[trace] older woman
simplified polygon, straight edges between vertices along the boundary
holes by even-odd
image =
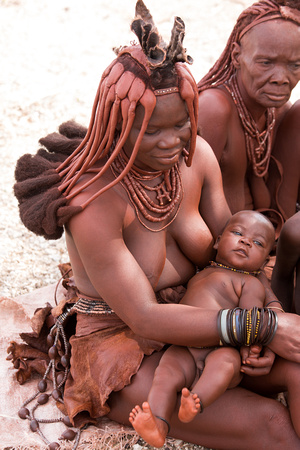
[[[222,54],[207,74],[198,82],[199,94],[199,128],[201,136],[210,144],[215,153],[220,165],[223,179],[224,192],[232,213],[245,209],[273,209],[282,214],[284,220],[296,212],[296,203],[298,195],[299,173],[295,157],[297,152],[293,150],[288,128],[291,121],[298,125],[299,113],[291,113],[285,118],[285,123],[277,139],[276,132],[282,119],[291,106],[289,99],[292,91],[300,79],[300,1],[288,0],[260,0],[243,11],[238,18]],[[285,176],[288,180],[289,192],[282,187],[277,195],[278,184]],[[270,211],[270,216],[275,218],[274,213]]]

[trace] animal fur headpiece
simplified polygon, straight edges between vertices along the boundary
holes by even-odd
[[[220,57],[206,75],[202,78],[198,84],[199,92],[213,86],[217,87],[229,80],[235,71],[231,58],[231,53],[234,43],[240,43],[241,38],[251,29],[257,25],[264,22],[277,19],[281,19],[288,20],[300,25],[300,0],[262,0],[252,5],[240,14],[229,38],[226,46]]]
[[[95,99],[89,126],[87,130],[72,122],[68,122],[60,126],[59,133],[54,133],[39,141],[45,147],[40,149],[35,156],[28,154],[19,159],[15,172],[16,182],[14,191],[19,203],[20,217],[26,227],[35,233],[49,239],[57,239],[62,235],[64,226],[73,215],[79,213],[101,194],[122,180],[132,167],[144,134],[156,103],[157,96],[177,91],[186,103],[191,123],[191,136],[187,150],[186,164],[190,166],[196,143],[197,131],[198,94],[196,82],[185,63],[192,62],[182,45],[185,32],[184,22],[176,16],[170,42],[167,46],[157,31],[151,15],[142,0],[136,2],[136,16],[132,23],[131,27],[139,39],[139,44],[117,49],[117,57],[103,73]],[[109,184],[92,196],[81,206],[69,206],[69,201],[102,176],[122,149],[131,129],[135,116],[136,109],[139,104],[143,105],[145,112],[142,125],[131,156],[124,171]],[[77,181],[88,171],[93,172],[94,176],[80,188],[76,188]],[[91,170],[99,159],[106,161],[100,171]]]

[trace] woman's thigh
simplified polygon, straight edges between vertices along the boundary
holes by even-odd
[[[292,427],[288,410],[282,404],[275,400],[263,397],[245,389],[239,387],[227,391],[214,403],[207,408],[190,423],[184,424],[179,421],[177,414],[179,403],[171,421],[171,427],[170,436],[210,448],[237,450],[252,450],[257,447],[259,438],[259,450],[280,449],[286,448],[293,449],[300,449],[300,442]],[[152,381],[155,369],[162,353],[156,353],[151,356],[145,358],[138,372],[132,379],[132,383],[121,391],[112,394],[109,401],[111,411],[109,415],[111,419],[123,424],[129,425],[128,417],[131,410],[136,404],[141,404],[146,400]]]

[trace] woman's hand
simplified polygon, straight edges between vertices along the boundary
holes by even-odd
[[[275,353],[267,347],[262,349],[260,345],[254,345],[250,347],[245,346],[240,349],[241,359],[242,359],[241,372],[247,375],[252,376],[258,376],[267,375],[270,371],[274,362],[275,358]]]

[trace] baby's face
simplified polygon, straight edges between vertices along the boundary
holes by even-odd
[[[223,233],[218,240],[215,245],[218,252],[216,258],[217,262],[239,269],[251,272],[259,270],[265,262],[269,254],[274,242],[274,230],[272,225],[260,214],[253,211],[244,211],[234,215],[226,227]]]

